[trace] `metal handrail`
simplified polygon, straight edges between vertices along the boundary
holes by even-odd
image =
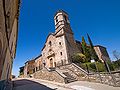
[[[73,63],[71,64],[73,65],[82,71],[86,74],[90,74],[89,73],[77,65]]]

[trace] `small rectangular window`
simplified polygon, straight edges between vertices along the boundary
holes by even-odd
[[[59,42],[59,45],[61,45],[61,42]]]
[[[58,21],[58,16],[56,16],[56,24]]]
[[[10,12],[8,12],[6,16],[6,19],[7,29],[10,29]]]
[[[60,53],[62,57],[62,52],[60,52]]]

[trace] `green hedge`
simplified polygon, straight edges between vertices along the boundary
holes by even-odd
[[[91,71],[96,72],[97,70],[96,71],[96,66],[97,66],[99,71],[101,72],[105,72],[106,70],[106,69],[103,63],[97,62],[96,61],[96,65],[95,67],[95,63],[87,62],[89,63],[83,63],[79,65],[84,69],[87,70],[87,67],[88,65],[88,70]],[[86,65],[87,65],[87,66],[86,66]]]

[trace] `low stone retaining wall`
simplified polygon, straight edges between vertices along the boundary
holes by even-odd
[[[85,81],[87,81],[99,83],[105,84],[113,86],[119,86],[120,88],[120,71],[117,71],[111,72],[111,76],[109,73],[105,72],[100,73],[100,75],[97,73],[89,73],[89,74],[84,70],[75,64],[70,64],[68,65],[67,65],[59,67],[61,69],[68,69],[69,70],[69,74],[70,73],[76,77],[78,79],[76,80],[82,81],[80,80]],[[101,76],[101,80],[100,78]]]
[[[33,74],[33,77],[37,79],[41,79],[51,81],[62,83],[65,83],[65,81],[63,77],[59,75],[56,71],[50,71],[52,72],[45,70],[41,70],[36,72]]]
[[[110,74],[108,73],[100,73],[100,75],[98,74],[93,74],[89,75],[89,78],[91,78],[90,81],[92,82],[96,82],[106,84],[113,86],[117,86],[120,87],[120,72],[115,72]],[[100,78],[101,76],[101,80]]]
[[[89,73],[89,74],[84,70],[76,65],[72,64],[67,65],[58,67],[60,70],[66,70],[66,72],[67,72],[74,77],[79,81],[87,81],[99,83],[106,84],[113,86],[120,86],[120,71],[110,73],[112,74],[110,75],[109,73],[105,72],[99,74],[97,73]],[[44,68],[44,69],[41,70],[34,73],[33,76],[34,78],[39,79],[47,80],[61,83],[66,83],[66,77],[65,77],[58,72],[57,73],[57,69],[54,71],[50,71]]]

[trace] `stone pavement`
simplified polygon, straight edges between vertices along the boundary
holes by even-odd
[[[0,82],[0,90],[12,90],[12,81],[3,80],[1,81]]]
[[[28,78],[30,79],[26,78],[28,79],[19,79],[13,80],[14,82],[14,89],[12,90],[120,90],[120,87],[114,87],[98,83],[95,83],[83,81],[77,81],[72,83],[66,84],[58,83],[44,80],[36,79],[30,78],[32,79]]]
[[[57,83],[56,85],[56,83],[52,83],[48,81],[46,81],[35,79],[15,79],[17,80],[13,80],[14,85],[12,86],[14,87],[13,90],[72,90],[74,89],[70,89],[66,87],[64,87],[61,83],[61,85]]]
[[[43,85],[29,80],[25,79],[20,79],[22,80],[14,80],[13,85],[13,90],[52,90],[52,89]]]
[[[120,90],[120,87],[115,87],[103,84],[90,82],[84,81],[78,81],[74,82],[67,84],[67,87],[74,88],[76,90]]]

